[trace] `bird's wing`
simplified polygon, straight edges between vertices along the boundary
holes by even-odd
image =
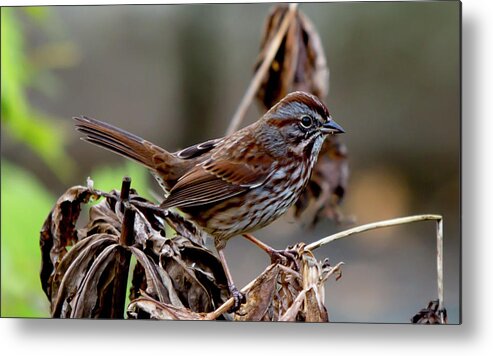
[[[207,153],[216,147],[224,138],[217,138],[185,148],[172,154],[172,159],[158,154],[153,156],[152,159],[155,172],[152,172],[156,179],[165,190],[166,192],[170,192],[170,187],[173,187],[179,179],[196,165],[207,159]],[[163,179],[164,176],[165,182]]]
[[[218,139],[213,139],[191,146],[179,151],[174,153],[178,158],[185,159],[190,159],[198,157],[211,150],[217,146],[221,142],[225,139],[223,138],[216,138]]]
[[[208,160],[195,166],[181,178],[171,190],[170,194],[161,206],[164,208],[198,206],[212,203],[229,198],[247,191],[261,185],[275,170],[276,163],[274,159],[268,155],[264,155],[252,158],[247,161],[238,159],[233,159],[234,155],[225,154],[220,157],[213,157]]]

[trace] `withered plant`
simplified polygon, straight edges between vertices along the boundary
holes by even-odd
[[[42,256],[41,279],[42,287],[50,302],[52,318],[144,318],[182,320],[292,321],[329,322],[329,314],[325,306],[325,282],[330,278],[341,278],[342,261],[331,267],[327,259],[320,261],[312,254],[315,249],[332,241],[368,230],[424,220],[435,220],[437,224],[437,266],[438,298],[412,318],[413,323],[446,323],[446,312],[443,306],[442,217],[438,215],[423,215],[401,218],[359,226],[324,238],[308,245],[301,242],[288,248],[293,259],[272,263],[256,278],[242,289],[246,296],[246,303],[234,314],[228,312],[235,302],[229,296],[225,273],[219,260],[205,244],[206,236],[194,224],[172,210],[165,210],[138,195],[130,186],[130,178],[124,178],[120,191],[102,192],[93,187],[93,183],[89,178],[87,186],[76,186],[69,189],[60,197],[43,225],[40,241]],[[274,6],[267,19],[253,78],[226,132],[231,133],[237,129],[255,97],[266,110],[292,90],[301,90],[312,93],[324,100],[328,92],[328,68],[320,38],[314,26],[295,4]],[[293,208],[295,217],[307,214],[310,227],[322,219],[344,220],[338,208],[346,190],[348,177],[347,148],[337,136],[331,136],[325,142],[307,188]],[[79,221],[83,205],[89,205],[87,223]]]

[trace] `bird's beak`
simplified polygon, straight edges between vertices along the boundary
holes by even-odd
[[[328,119],[330,120],[325,123],[324,123],[320,129],[322,133],[327,134],[334,134],[345,133],[345,130],[338,124],[333,120],[332,119]]]

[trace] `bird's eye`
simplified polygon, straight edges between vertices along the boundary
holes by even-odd
[[[301,119],[301,126],[304,128],[309,128],[312,124],[312,118],[309,116],[303,116]]]

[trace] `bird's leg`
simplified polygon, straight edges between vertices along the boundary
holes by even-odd
[[[252,235],[244,232],[243,237],[255,244],[258,247],[264,251],[270,256],[272,264],[277,263],[284,264],[282,265],[287,265],[290,259],[294,264],[295,270],[299,270],[299,264],[297,258],[297,254],[295,250],[285,249],[287,250],[277,250],[267,245],[256,238]]]
[[[234,306],[228,312],[233,312],[237,311],[240,307],[240,305],[246,301],[245,295],[238,290],[233,281],[232,276],[228,267],[225,257],[223,248],[217,248],[218,254],[225,273],[229,289],[234,299]]]

